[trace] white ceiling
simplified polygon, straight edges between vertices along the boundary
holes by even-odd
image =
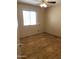
[[[30,4],[38,6],[42,3],[41,0],[17,0],[17,2]],[[61,3],[61,0],[49,0],[52,1],[56,1],[56,2],[55,6],[56,5]],[[54,5],[52,4],[47,4],[50,5]]]

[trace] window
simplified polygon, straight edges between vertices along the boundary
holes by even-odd
[[[23,11],[23,15],[24,23],[25,27],[27,25],[36,25],[36,12],[34,11]]]

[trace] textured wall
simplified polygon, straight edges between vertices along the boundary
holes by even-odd
[[[23,37],[35,34],[39,33],[44,32],[44,9],[39,7],[33,6],[31,5],[18,3],[17,5],[17,9],[18,21],[19,25],[20,37]],[[37,25],[35,26],[24,26],[23,23],[23,15],[22,11],[25,10],[32,10],[33,12],[33,10],[37,12]]]
[[[18,21],[19,25],[18,23],[19,29],[20,34],[19,32],[21,38],[22,37],[23,37],[35,34],[45,32],[59,36],[61,36],[61,5],[57,5],[53,7],[45,8],[46,9],[42,8],[36,6],[25,4],[18,3],[17,5],[17,9]],[[22,11],[25,10],[33,10],[37,12],[37,25],[35,26],[24,26],[23,23],[23,16]]]
[[[46,16],[46,21],[45,25],[46,31],[47,32],[51,34],[58,35],[56,36],[61,36],[61,5],[55,5],[57,6],[47,8],[46,13],[47,11]]]

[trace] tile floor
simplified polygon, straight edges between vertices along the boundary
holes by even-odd
[[[23,59],[61,59],[60,54],[61,56],[61,39],[54,36],[46,33],[42,33],[42,34],[35,35],[24,38],[20,39],[20,42],[24,45],[22,46],[21,47],[21,55],[27,56],[25,57],[20,58]]]

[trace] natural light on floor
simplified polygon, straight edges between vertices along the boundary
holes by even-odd
[[[31,25],[36,25],[36,12],[34,11],[23,11],[23,18],[24,26]]]

